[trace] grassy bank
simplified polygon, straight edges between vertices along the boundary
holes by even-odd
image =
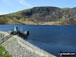
[[[0,57],[12,57],[5,49],[3,46],[0,46]]]

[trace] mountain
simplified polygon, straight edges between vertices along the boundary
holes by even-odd
[[[74,8],[65,8],[51,7],[35,7],[33,8],[27,9],[14,13],[4,15],[0,15],[0,24],[34,24],[37,25],[35,24],[40,25],[76,25],[76,7]]]

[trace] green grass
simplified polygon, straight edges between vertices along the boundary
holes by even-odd
[[[0,46],[0,57],[12,57],[5,49],[3,46]]]
[[[0,24],[7,24],[8,20],[9,20],[8,17],[7,17],[3,16],[5,17],[0,17]]]

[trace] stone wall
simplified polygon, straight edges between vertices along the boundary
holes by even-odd
[[[2,46],[4,46],[9,53],[14,57],[57,57],[53,55],[37,47],[30,43],[25,40],[24,40],[21,38],[17,36],[12,36],[12,37],[3,43]]]
[[[11,36],[9,33],[0,31],[0,44],[1,44],[10,38]]]

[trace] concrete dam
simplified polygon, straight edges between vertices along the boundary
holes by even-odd
[[[21,37],[17,35],[11,35],[7,32],[0,31],[0,46],[1,44],[4,48],[5,46],[5,48],[9,53],[10,54],[14,57],[57,57],[45,51],[30,43],[26,40],[25,40]]]

